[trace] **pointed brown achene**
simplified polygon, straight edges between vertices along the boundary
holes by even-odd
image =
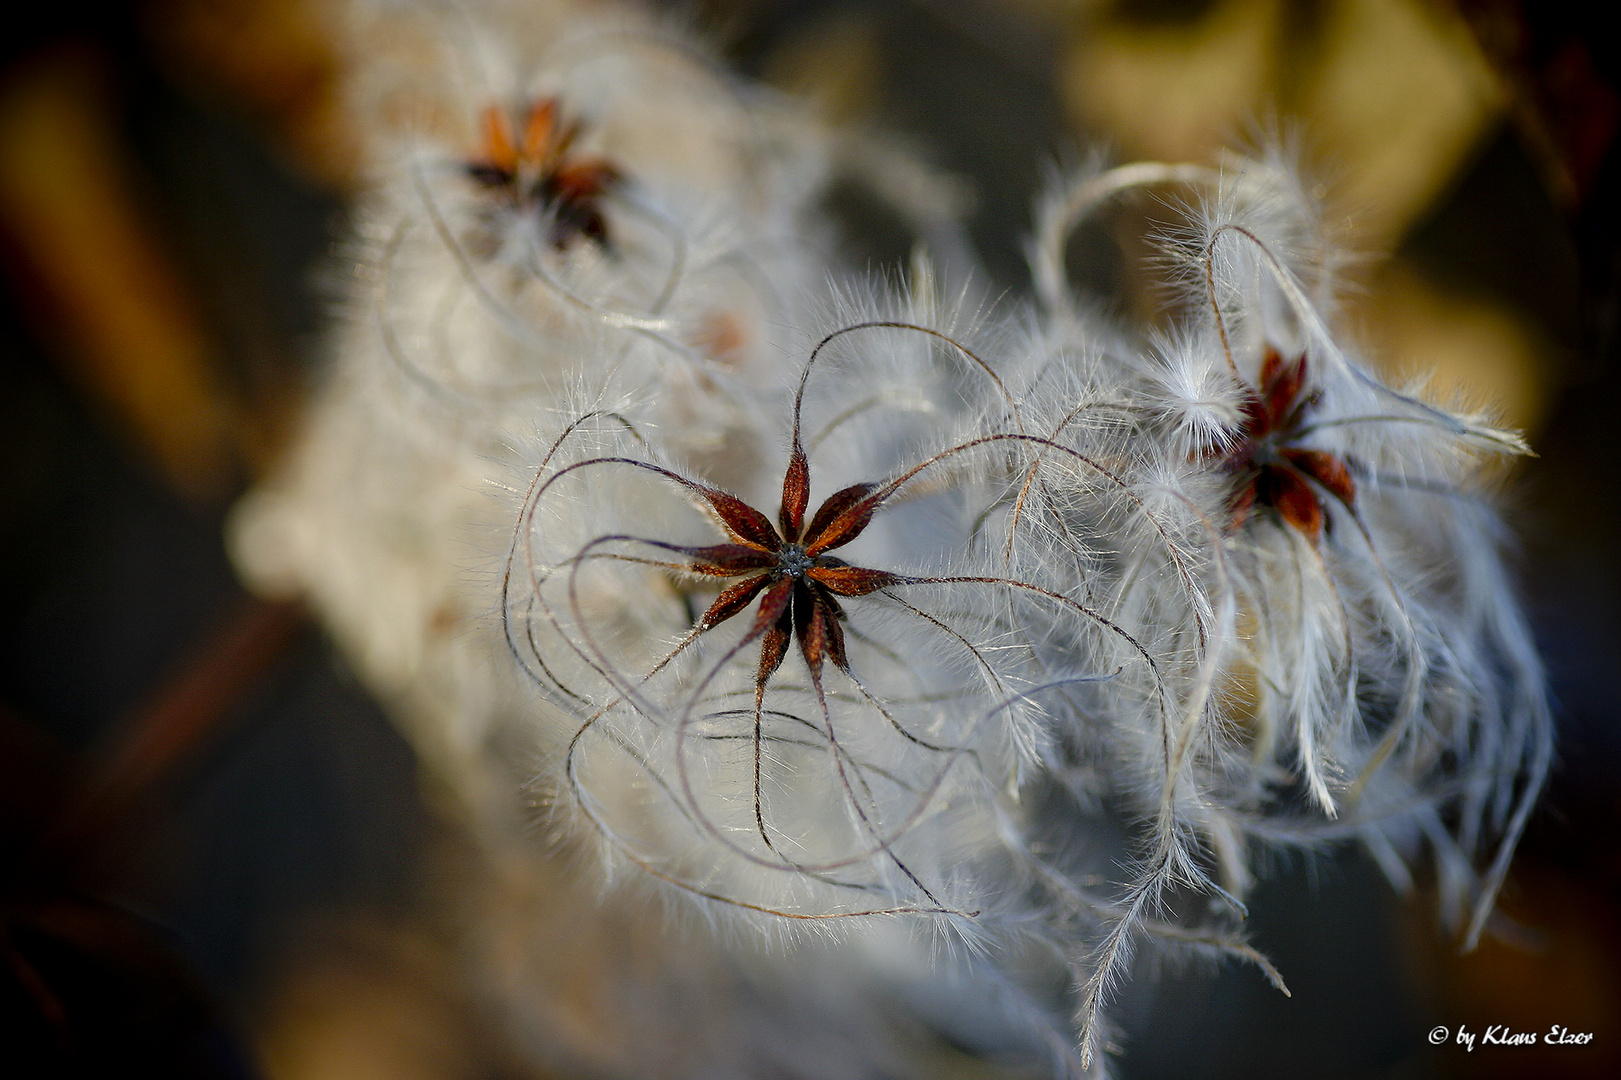
[[[1284,360],[1275,348],[1268,347],[1262,363],[1259,387],[1250,390],[1243,407],[1243,420],[1237,445],[1223,454],[1228,469],[1238,477],[1238,485],[1231,496],[1232,528],[1242,526],[1257,504],[1272,508],[1287,523],[1316,544],[1325,522],[1324,504],[1318,488],[1349,508],[1355,500],[1355,482],[1343,461],[1330,452],[1293,445],[1302,433],[1303,422],[1316,401],[1316,395],[1304,393],[1307,363],[1304,353],[1292,362]]]

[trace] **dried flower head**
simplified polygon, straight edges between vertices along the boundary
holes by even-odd
[[[541,861],[528,836],[537,807],[572,847],[594,847],[610,880],[644,882],[708,915],[783,939],[858,937],[903,920],[943,929],[959,968],[1006,1001],[1010,1025],[1043,1026],[1062,1070],[1100,1073],[1109,995],[1139,947],[1240,959],[1283,981],[1243,937],[1243,900],[1271,847],[1359,839],[1399,885],[1424,863],[1438,866],[1446,914],[1478,937],[1549,764],[1550,730],[1541,671],[1504,568],[1484,462],[1524,449],[1514,436],[1376,380],[1333,329],[1334,255],[1292,170],[1276,159],[1205,167],[1143,164],[1081,176],[1047,203],[1033,247],[1039,310],[966,313],[919,264],[903,297],[845,294],[830,326],[785,364],[768,339],[774,325],[807,326],[827,269],[811,208],[833,169],[824,131],[727,79],[661,30],[581,3],[498,3],[396,12],[359,2],[360,26],[390,25],[389,44],[355,81],[379,179],[361,208],[337,371],[288,470],[240,512],[239,559],[268,589],[307,592],[430,761],[462,793],[481,839]],[[1063,250],[1071,227],[1121,194],[1149,187],[1183,192],[1184,229],[1159,239],[1179,298],[1153,330],[1103,318],[1068,289]],[[504,557],[483,587],[469,582],[465,544],[491,487],[501,495]],[[1078,1046],[1037,989],[1069,980]]]
[[[1380,384],[1328,327],[1333,283],[1311,207],[1279,161],[1232,161],[1221,170],[1139,164],[1081,179],[1051,201],[1037,241],[1037,271],[1064,355],[1043,354],[1038,372],[1050,383],[1052,367],[1086,368],[1071,380],[1113,390],[1092,400],[1129,418],[1131,434],[1117,468],[1177,538],[1201,596],[1190,603],[1187,582],[1131,557],[1112,567],[1091,558],[1076,566],[1127,631],[1168,650],[1160,665],[1182,706],[1179,769],[1137,774],[1160,808],[1151,851],[1189,847],[1184,862],[1215,869],[1223,891],[1240,897],[1252,879],[1258,848],[1344,836],[1361,839],[1399,886],[1426,845],[1437,866],[1448,920],[1469,908],[1466,943],[1478,937],[1550,760],[1550,726],[1541,669],[1498,551],[1499,538],[1481,468],[1486,457],[1524,451],[1517,437]],[[1164,239],[1168,265],[1187,287],[1174,331],[1092,345],[1064,284],[1062,241],[1074,223],[1120,193],[1144,186],[1203,190],[1205,197],[1184,203],[1191,229]],[[1082,1010],[1083,1040],[1095,1042],[1094,1019],[1128,932],[1124,921],[1097,947]],[[1142,860],[1128,898],[1156,896],[1176,881],[1167,858]],[[1077,437],[1072,406],[1051,427],[1060,442]],[[1065,508],[1049,512],[1060,522],[1085,521]]]
[[[1276,350],[1268,347],[1260,371],[1260,384],[1245,395],[1242,424],[1235,431],[1236,441],[1230,449],[1216,454],[1221,467],[1234,475],[1234,490],[1230,502],[1233,528],[1242,526],[1257,508],[1268,508],[1315,544],[1323,528],[1325,496],[1351,509],[1355,498],[1355,483],[1343,460],[1328,451],[1300,445],[1298,440],[1308,432],[1306,421],[1317,403],[1317,396],[1306,392],[1306,356],[1287,363]]]
[[[1040,757],[1050,700],[1153,662],[1130,636],[1088,604],[971,555],[972,537],[1005,484],[1010,462],[1046,456],[1067,468],[1086,467],[1071,450],[1016,431],[979,428],[974,436],[907,451],[882,438],[893,410],[848,394],[814,394],[819,423],[808,452],[805,423],[810,376],[836,346],[861,333],[887,344],[904,336],[940,344],[972,375],[997,384],[980,358],[937,330],[896,321],[854,323],[827,336],[812,352],[795,396],[777,519],[664,463],[619,418],[583,417],[552,447],[529,490],[504,585],[509,640],[532,678],[573,721],[557,800],[624,858],[693,896],[744,911],[802,922],[909,913],[942,916],[963,930],[987,899],[1008,903],[975,868],[996,856],[999,809],[1021,770]],[[814,457],[847,469],[898,453],[912,460],[837,489],[810,513]],[[847,546],[870,556],[837,557]],[[919,549],[919,526],[934,542]]]
[[[605,158],[570,155],[582,129],[579,121],[563,121],[557,98],[544,98],[531,104],[521,140],[514,139],[511,121],[506,112],[493,105],[485,109],[483,155],[466,166],[469,177],[481,186],[503,196],[510,210],[538,211],[544,218],[552,247],[562,252],[581,236],[607,247],[608,231],[600,200],[621,177],[618,169]]]

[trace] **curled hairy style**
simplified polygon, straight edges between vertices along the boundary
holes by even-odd
[[[1542,670],[1502,558],[1503,537],[1488,482],[1499,459],[1525,452],[1519,437],[1381,382],[1332,327],[1333,265],[1312,205],[1280,162],[1232,159],[1218,168],[1140,164],[1083,176],[1049,199],[1032,252],[1045,317],[1026,365],[1026,426],[1058,445],[1077,446],[1113,429],[1116,447],[1101,458],[1118,484],[1117,509],[1098,501],[1096,477],[1079,489],[1029,490],[1027,528],[1099,596],[1098,609],[1150,648],[1174,706],[1169,730],[1117,724],[1100,742],[1094,726],[1074,732],[1078,760],[1097,755],[1114,764],[1113,782],[1153,817],[1152,835],[1125,897],[1149,903],[1182,877],[1241,897],[1263,845],[1359,838],[1399,886],[1426,852],[1438,871],[1445,916],[1471,945],[1478,937],[1551,760],[1551,729]],[[1164,269],[1180,293],[1170,325],[1138,339],[1091,330],[1065,280],[1064,249],[1068,231],[1125,192],[1155,190],[1183,223],[1159,238]],[[1095,1041],[1089,1026],[1132,932],[1123,921],[1094,949],[1082,1007],[1083,1047]]]
[[[946,939],[1001,952],[1021,942],[1090,983],[1118,976],[1134,935],[1148,934],[1168,948],[1239,957],[1277,976],[1235,929],[1239,906],[1205,870],[1196,830],[1202,711],[1190,700],[1204,653],[1233,617],[1207,595],[1211,568],[1198,560],[1214,526],[1197,511],[1146,489],[1117,407],[1069,424],[1053,423],[998,370],[998,355],[920,323],[875,318],[843,325],[811,346],[784,425],[784,448],[770,489],[747,498],[681,471],[623,416],[580,415],[546,447],[527,487],[503,578],[502,608],[511,652],[536,690],[540,741],[560,748],[542,797],[564,827],[594,839],[607,862],[653,880],[707,912],[786,937],[813,927],[830,934],[897,917],[939,927]],[[1150,777],[1165,795],[1141,836],[1122,837],[1116,785],[1135,795]],[[1170,914],[1169,893],[1205,891],[1230,909],[1214,919]],[[1146,611],[1122,580],[1163,573],[1174,593]],[[1147,850],[1152,869],[1124,893],[1093,885]],[[1201,611],[1191,629],[1169,617]],[[1001,349],[1015,339],[980,333]]]
[[[1147,662],[1126,636],[1083,603],[967,554],[976,508],[1011,458],[1027,458],[1041,444],[1015,431],[983,430],[958,438],[948,416],[923,443],[894,440],[897,423],[927,412],[928,382],[912,397],[873,393],[839,354],[862,350],[914,352],[933,382],[997,379],[984,361],[946,335],[920,325],[884,320],[843,326],[814,347],[794,395],[773,499],[756,503],[687,474],[659,457],[634,427],[591,415],[569,425],[542,460],[527,491],[502,586],[508,640],[529,678],[568,723],[555,798],[614,855],[706,904],[758,916],[773,926],[908,914],[944,921],[972,937],[988,884],[974,869],[994,839],[989,811],[1044,742],[1044,705],[1057,690],[1113,677],[1081,666],[1104,651]],[[1065,667],[1042,661],[1025,628],[1036,624],[1071,639],[1074,659]]]

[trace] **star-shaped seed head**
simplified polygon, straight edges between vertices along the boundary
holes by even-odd
[[[618,169],[606,158],[569,155],[582,130],[579,121],[562,123],[556,98],[544,98],[531,106],[521,140],[515,138],[508,112],[492,105],[484,111],[482,157],[466,165],[467,175],[484,188],[503,193],[513,206],[536,206],[550,214],[549,240],[555,250],[564,251],[581,236],[606,247],[609,241],[607,222],[598,201],[622,178]]]
[[[1229,503],[1234,529],[1246,522],[1257,505],[1268,507],[1315,544],[1320,536],[1326,519],[1322,492],[1350,508],[1355,498],[1355,483],[1343,460],[1327,451],[1298,445],[1306,420],[1318,401],[1318,394],[1306,392],[1307,356],[1286,362],[1276,349],[1268,347],[1262,363],[1259,387],[1250,390],[1243,405],[1243,417],[1236,445],[1222,454],[1224,467],[1238,479]]]
[[[832,494],[805,523],[809,492],[809,462],[796,440],[786,472],[777,523],[736,497],[705,485],[696,488],[730,536],[733,542],[687,550],[693,572],[709,576],[743,578],[725,588],[699,620],[699,630],[708,630],[734,617],[759,597],[760,605],[750,634],[763,640],[756,679],[761,688],[783,662],[790,639],[796,639],[813,679],[818,681],[825,660],[849,672],[842,627],[844,614],[838,598],[860,597],[909,580],[889,572],[852,566],[828,553],[860,537],[892,490],[874,483],[857,483]]]

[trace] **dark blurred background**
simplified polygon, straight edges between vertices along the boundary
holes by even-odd
[[[235,581],[219,537],[230,502],[275,460],[313,383],[324,304],[313,283],[342,227],[356,169],[333,93],[341,62],[310,0],[154,0],[60,5],[9,17],[0,66],[0,974],[0,1054],[58,1062],[57,1076],[148,1063],[173,1076],[507,1076],[460,1001],[438,985],[428,906],[440,826],[420,790],[410,751],[300,610],[251,599]],[[1125,1077],[1593,1077],[1621,1075],[1621,540],[1621,484],[1599,466],[1621,422],[1617,350],[1619,81],[1614,37],[1597,34],[1598,6],[1568,0],[698,0],[683,4],[743,72],[811,97],[835,121],[899,133],[976,193],[969,228],[997,285],[1019,292],[1032,202],[1050,168],[1102,142],[1118,157],[1205,158],[1261,120],[1299,121],[1307,158],[1355,215],[1348,242],[1365,254],[1343,319],[1375,350],[1498,403],[1538,451],[1509,481],[1520,574],[1557,694],[1560,761],[1501,900],[1519,930],[1460,958],[1422,896],[1405,903],[1354,853],[1287,865],[1256,897],[1251,929],[1295,991],[1285,1000],[1248,971],[1224,970],[1133,981],[1122,1002],[1132,1042],[1119,1067]],[[1540,1033],[1557,1023],[1595,1036],[1588,1047],[1432,1048],[1425,1032],[1497,1024]],[[856,265],[892,263],[906,252],[881,229],[851,229],[849,254]],[[321,1007],[341,985],[357,1022]]]

